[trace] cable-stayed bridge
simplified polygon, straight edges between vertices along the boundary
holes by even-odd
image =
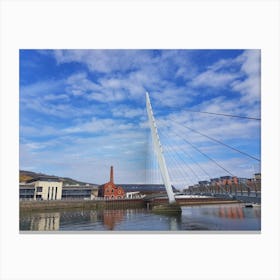
[[[203,131],[191,126],[192,122],[198,124],[205,121],[205,118],[224,118],[229,119],[227,124],[231,125],[230,119],[240,119],[240,124],[257,123],[256,130],[259,126],[260,118],[220,113],[209,112],[189,111],[193,114],[204,114],[201,122],[195,121],[188,122],[188,118],[183,118],[175,112],[170,113],[167,117],[154,116],[148,94],[146,94],[146,104],[150,128],[151,128],[151,135],[148,147],[148,155],[146,165],[146,182],[155,183],[164,183],[166,187],[168,196],[170,202],[174,201],[174,196],[171,190],[171,184],[176,188],[181,190],[181,194],[211,196],[235,199],[247,202],[255,202],[260,203],[261,197],[261,176],[259,172],[255,172],[255,166],[260,167],[260,158],[241,146],[247,147],[241,141],[237,148],[236,141],[232,144],[230,140],[215,136],[207,131]],[[230,169],[234,165],[234,161],[242,168],[242,163],[246,168],[251,167],[252,174],[253,178],[242,177],[237,172],[239,168]]]

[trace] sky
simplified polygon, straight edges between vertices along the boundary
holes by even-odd
[[[161,179],[153,152],[145,105],[145,93],[149,93],[159,134],[172,183],[180,188],[194,184],[198,181],[226,175],[235,175],[239,177],[252,177],[254,173],[260,172],[260,121],[256,120],[200,113],[205,112],[260,118],[261,113],[260,70],[261,50],[20,50],[20,169],[67,177],[87,182],[101,184],[109,180],[110,165],[114,166],[116,183],[160,183]],[[211,140],[201,134],[206,135],[243,152],[248,155],[240,153]]]

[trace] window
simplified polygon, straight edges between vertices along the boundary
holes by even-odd
[[[40,186],[36,188],[37,192],[42,192],[42,186],[41,188]]]

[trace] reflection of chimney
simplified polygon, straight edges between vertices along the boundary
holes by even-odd
[[[111,166],[110,171],[110,182],[113,183],[114,183],[114,179],[113,170],[113,166]]]

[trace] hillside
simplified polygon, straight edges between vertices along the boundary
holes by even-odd
[[[21,182],[25,182],[28,180],[41,176],[50,176],[49,174],[39,173],[34,172],[30,171],[20,170],[19,175],[19,181]],[[78,181],[71,178],[64,177],[60,177],[55,175],[51,175],[51,176],[55,176],[61,179],[61,182],[62,180],[64,184],[82,184],[80,185],[87,184],[96,185],[97,187],[97,184],[90,183]]]

